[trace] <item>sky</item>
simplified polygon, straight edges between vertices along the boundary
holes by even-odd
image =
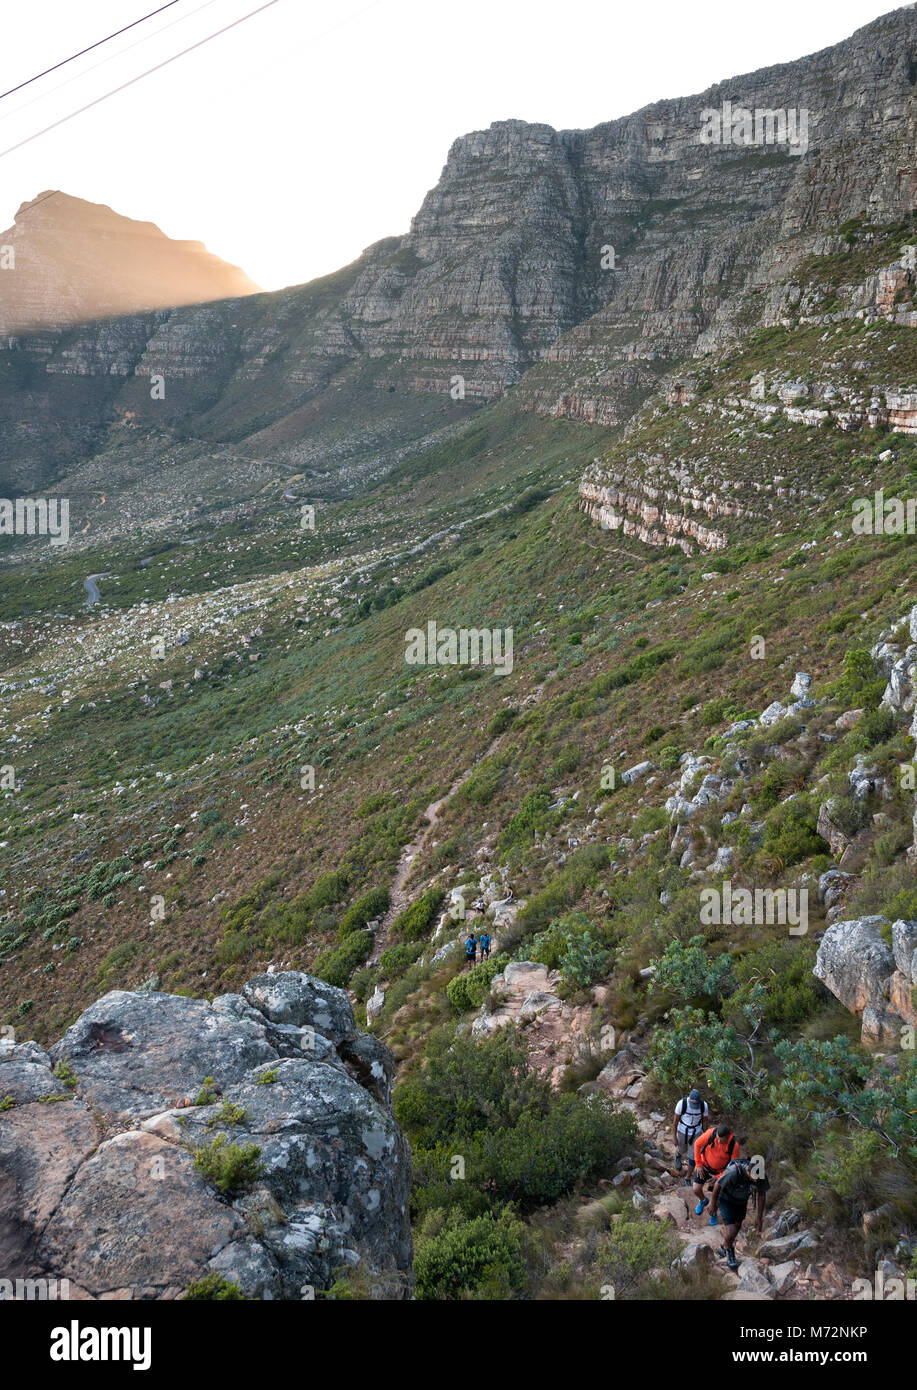
[[[729,0],[645,0],[641,5],[610,0],[336,0],[279,0],[245,22],[12,153],[9,148],[264,4],[265,0],[179,0],[155,18],[0,101],[0,229],[10,226],[19,204],[54,188],[157,224],[170,237],[198,240],[268,289],[304,282],[348,264],[375,240],[406,231],[427,190],[436,183],[454,138],[498,120],[518,118],[564,128],[588,128],[666,97],[693,94],[720,80],[819,51],[896,6],[877,0],[772,0],[761,6]],[[31,4],[3,6],[0,92],[5,92],[166,2],[159,0],[31,0]]]

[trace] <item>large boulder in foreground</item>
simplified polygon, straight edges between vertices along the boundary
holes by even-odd
[[[819,946],[813,972],[848,1010],[862,1016],[862,1041],[867,1044],[886,1043],[900,1044],[902,1027],[917,1025],[917,1011],[914,1004],[914,991],[917,986],[917,922],[899,920],[890,925],[891,945],[883,935],[883,926],[889,935],[887,921],[878,915],[834,923],[826,932]]]
[[[362,1284],[381,1298],[410,1294],[409,1148],[389,1109],[392,1056],[376,1039],[357,1031],[346,993],[300,972],[284,972],[251,980],[240,993],[206,1001],[158,993],[111,992],[90,1006],[48,1053],[35,1043],[0,1042],[0,1101],[12,1099],[0,1113],[0,1279],[48,1278],[68,1281],[72,1298],[175,1298],[201,1277],[216,1273],[238,1284],[242,1293],[257,1299],[301,1299],[357,1266]],[[203,1174],[194,1157],[215,1144],[218,1157],[231,1145],[254,1146],[248,1169],[220,1190],[225,1168]]]

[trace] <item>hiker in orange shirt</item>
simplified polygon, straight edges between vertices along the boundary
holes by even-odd
[[[717,1180],[732,1159],[739,1156],[740,1145],[728,1125],[722,1124],[715,1128],[711,1126],[695,1140],[694,1147],[695,1169],[694,1173],[693,1190],[698,1201],[694,1214],[701,1215],[711,1199],[704,1196],[704,1186]],[[710,1219],[711,1226],[718,1224],[715,1210]]]

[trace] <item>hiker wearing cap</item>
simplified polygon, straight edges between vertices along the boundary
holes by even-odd
[[[713,1186],[710,1208],[712,1224],[719,1211],[724,1227],[724,1244],[715,1252],[721,1257],[725,1257],[728,1267],[733,1270],[739,1268],[735,1252],[735,1242],[746,1216],[749,1197],[755,1196],[755,1224],[758,1235],[762,1233],[769,1184],[763,1169],[763,1160],[739,1157],[731,1159]]]
[[[704,1195],[704,1186],[717,1180],[731,1160],[739,1156],[739,1144],[728,1125],[722,1124],[715,1128],[711,1126],[695,1140],[694,1149],[695,1168],[693,1178],[693,1190],[698,1200],[694,1214],[701,1215],[711,1200]],[[710,1215],[710,1225],[718,1224],[715,1209]]]
[[[699,1091],[695,1088],[679,1100],[675,1108],[675,1117],[674,1138],[676,1151],[675,1164],[676,1170],[681,1172],[686,1155],[690,1164],[690,1157],[696,1138],[710,1125],[711,1119],[708,1105],[702,1098]]]

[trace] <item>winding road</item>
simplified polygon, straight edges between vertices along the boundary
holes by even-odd
[[[97,581],[109,576],[100,572],[86,577],[84,580],[84,587],[87,593],[86,606],[90,608],[95,606],[100,600],[100,596]]]

